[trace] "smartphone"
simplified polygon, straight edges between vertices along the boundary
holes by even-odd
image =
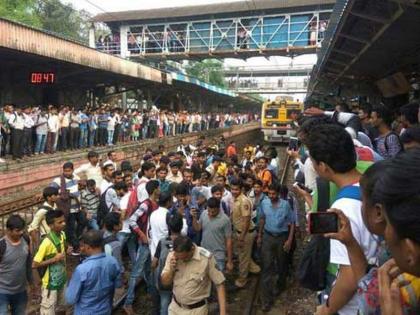
[[[299,182],[296,182],[292,185],[296,187],[297,186],[301,189],[311,194],[312,192],[312,190],[311,189],[307,187],[303,184]]]
[[[338,217],[336,213],[330,212],[314,212],[309,214],[309,232],[312,234],[317,234],[334,233],[338,232]]]
[[[294,137],[290,137],[289,141],[289,145],[288,146],[289,150],[294,151],[298,151],[299,147],[299,142],[298,138]]]

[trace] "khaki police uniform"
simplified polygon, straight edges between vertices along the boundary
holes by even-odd
[[[256,235],[256,228],[254,223],[251,218],[252,214],[252,203],[250,199],[243,194],[241,194],[236,198],[234,198],[233,206],[231,214],[232,222],[235,233],[233,238],[234,242],[234,247],[239,259],[239,276],[235,283],[237,286],[241,287],[246,284],[248,275],[249,272],[256,273],[260,273],[260,267],[251,259],[253,245]],[[238,240],[242,233],[243,225],[243,217],[249,217],[250,223],[249,228],[244,240],[243,246],[238,249]]]
[[[217,270],[215,260],[212,254],[207,250],[201,247],[195,246],[194,254],[191,260],[186,262],[178,260],[173,280],[173,298],[169,308],[169,314],[174,315],[203,315],[208,314],[208,307],[206,299],[210,296],[212,281],[216,286],[224,283],[225,279],[223,273]],[[171,252],[168,256],[162,274],[170,271],[170,262],[175,252]]]

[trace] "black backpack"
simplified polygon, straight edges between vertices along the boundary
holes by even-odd
[[[100,197],[100,200],[97,213],[97,217],[98,225],[101,226],[105,217],[109,212],[110,209],[109,208],[107,205],[106,200],[106,195],[109,189],[113,188],[115,186],[111,185],[113,186],[108,187]]]
[[[298,267],[297,277],[301,286],[314,291],[319,291],[325,289],[327,285],[327,269],[330,259],[330,239],[326,238],[321,235],[313,235],[309,243],[305,248]],[[319,199],[318,210],[320,212],[325,212],[329,206],[329,182],[321,179],[317,180],[318,196],[323,198]],[[338,193],[336,199],[347,198],[361,200],[360,189],[353,186],[348,186],[342,188]]]

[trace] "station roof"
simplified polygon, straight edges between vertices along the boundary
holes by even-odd
[[[114,12],[107,12],[96,15],[92,20],[94,22],[118,22],[136,20],[148,20],[159,19],[188,17],[208,15],[214,15],[228,13],[249,12],[262,11],[272,9],[284,9],[308,6],[327,5],[331,5],[335,3],[335,0],[255,0],[251,1],[244,1],[220,3],[200,5],[190,6],[176,7],[142,10],[137,10]]]
[[[397,73],[407,76],[412,72],[420,70],[420,33],[416,31],[419,25],[420,17],[420,3],[408,0],[339,0],[334,8],[326,34],[323,46],[318,56],[318,61],[312,73],[309,88],[310,94],[323,94],[331,92],[338,88],[346,87],[354,91],[365,85],[368,91],[382,92],[382,96],[389,97],[397,95],[401,90],[389,95],[385,95],[379,86],[382,79],[387,78]]]
[[[50,34],[38,29],[4,19],[0,18],[0,48],[4,56],[13,57],[13,54],[26,55],[30,58],[34,56],[46,59],[50,62],[58,62],[71,64],[95,70],[114,74],[132,79],[151,81],[158,83],[162,83],[162,72],[154,68],[130,61],[105,53],[103,53],[89,47],[73,41],[68,40],[54,34]]]

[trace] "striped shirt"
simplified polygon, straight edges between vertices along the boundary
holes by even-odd
[[[91,192],[87,189],[81,191],[81,200],[80,204],[82,209],[86,209],[89,213],[95,214],[97,213],[100,201],[99,196],[95,193]]]
[[[65,183],[66,189],[69,193],[72,198],[71,199],[70,213],[75,213],[79,212],[79,203],[78,201],[80,197],[80,193],[78,189],[78,185],[79,177],[75,175],[74,174],[72,178],[63,178],[65,179]],[[56,177],[50,186],[55,187],[60,190],[61,188],[61,177]]]

